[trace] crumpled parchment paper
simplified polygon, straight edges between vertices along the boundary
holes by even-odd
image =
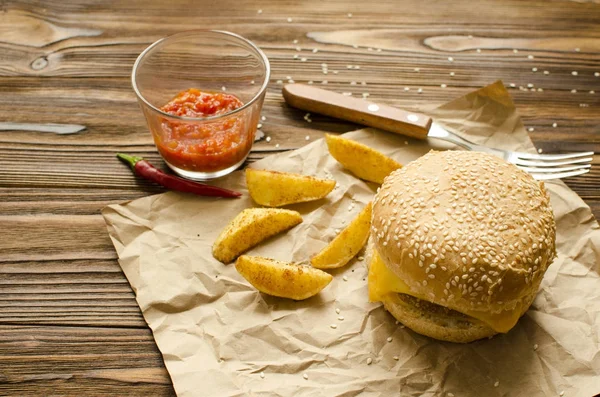
[[[239,200],[212,199],[170,192],[104,208],[103,214],[121,266],[132,287],[145,319],[153,332],[178,396],[237,396],[248,395],[283,396],[537,396],[559,395],[588,397],[600,392],[600,229],[588,206],[561,181],[547,182],[556,218],[558,257],[549,268],[533,306],[508,334],[464,345],[441,342],[416,334],[400,325],[378,304],[367,302],[367,263],[357,257],[347,266],[334,272],[334,281],[316,297],[299,302],[271,297],[257,292],[236,271],[233,264],[223,265],[211,256],[211,245],[222,228],[241,210],[254,205],[247,194]],[[335,178],[338,186],[325,200],[288,207],[300,211],[305,221],[289,232],[269,240],[248,253],[284,260],[305,261],[320,250],[371,200],[376,188],[352,176],[329,156],[324,140],[315,141],[300,149],[272,156],[254,163],[253,167]],[[475,142],[506,149],[535,151],[505,87],[498,82],[435,109],[426,110],[437,122]],[[371,129],[349,132],[346,137],[365,143],[406,164],[434,148],[450,148],[445,143],[420,141]],[[243,172],[236,172],[218,183],[245,192]]]

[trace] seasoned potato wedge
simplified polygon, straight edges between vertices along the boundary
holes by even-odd
[[[260,208],[252,208],[244,210],[233,219],[225,228],[213,244],[213,256],[218,260],[224,263],[228,263],[232,261],[241,254],[266,239],[291,228],[296,225],[302,222],[302,217],[298,212],[284,209]]]
[[[289,204],[316,200],[324,197],[332,191],[336,183],[334,180],[326,179],[321,179],[305,175],[272,171],[251,169],[249,167],[246,171],[246,180],[249,193],[252,198],[257,204],[270,207],[277,207]]]
[[[311,259],[311,263],[313,267],[321,269],[330,269],[342,267],[348,263],[362,248],[368,239],[370,228],[372,207],[372,203],[369,203],[352,221],[349,225],[336,236],[324,249]]]
[[[394,160],[371,148],[358,142],[338,136],[326,134],[326,141],[330,154],[340,163],[346,168],[358,177],[365,180],[381,184],[386,176],[395,170],[403,166]]]
[[[237,259],[235,266],[238,272],[251,284],[260,291],[270,295],[297,300],[304,300],[317,294],[331,282],[332,276],[326,272],[306,266],[283,262],[268,258],[243,255]]]

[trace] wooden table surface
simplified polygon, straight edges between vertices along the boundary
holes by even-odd
[[[84,124],[87,131],[76,135],[7,131],[0,132],[0,395],[174,395],[171,382],[128,283],[120,269],[99,210],[105,206],[161,192],[160,188],[138,179],[114,157],[117,151],[135,153],[161,164],[130,85],[130,70],[138,54],[155,40],[179,31],[203,27],[237,32],[258,44],[272,61],[272,80],[265,100],[263,130],[272,140],[256,143],[251,161],[277,151],[297,148],[327,132],[346,132],[358,126],[314,115],[310,125],[303,119],[304,113],[285,106],[278,80],[313,81],[318,85],[327,80],[326,88],[359,96],[368,91],[370,99],[408,109],[425,104],[440,104],[499,79],[517,87],[510,90],[533,140],[544,152],[592,150],[600,153],[600,4],[593,1],[402,1],[259,1],[61,0],[41,2],[4,0],[0,5],[0,121]],[[596,155],[591,173],[565,181],[591,206],[596,217],[600,216],[600,155]],[[322,72],[322,63],[328,64],[328,75]]]

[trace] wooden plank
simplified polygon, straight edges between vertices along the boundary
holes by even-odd
[[[170,379],[163,363],[160,353],[156,347],[150,330],[145,329],[75,327],[63,327],[49,326],[41,327],[0,325],[0,394],[5,395],[32,396],[51,396],[82,395],[82,390],[84,395],[124,395],[145,396],[170,396],[174,395]]]

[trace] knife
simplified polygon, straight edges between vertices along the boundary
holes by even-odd
[[[18,130],[23,131],[48,132],[59,134],[71,134],[79,132],[85,129],[86,127],[82,125],[68,124],[59,124],[47,123],[43,124],[29,123],[3,122],[0,122],[0,131],[14,131]]]

